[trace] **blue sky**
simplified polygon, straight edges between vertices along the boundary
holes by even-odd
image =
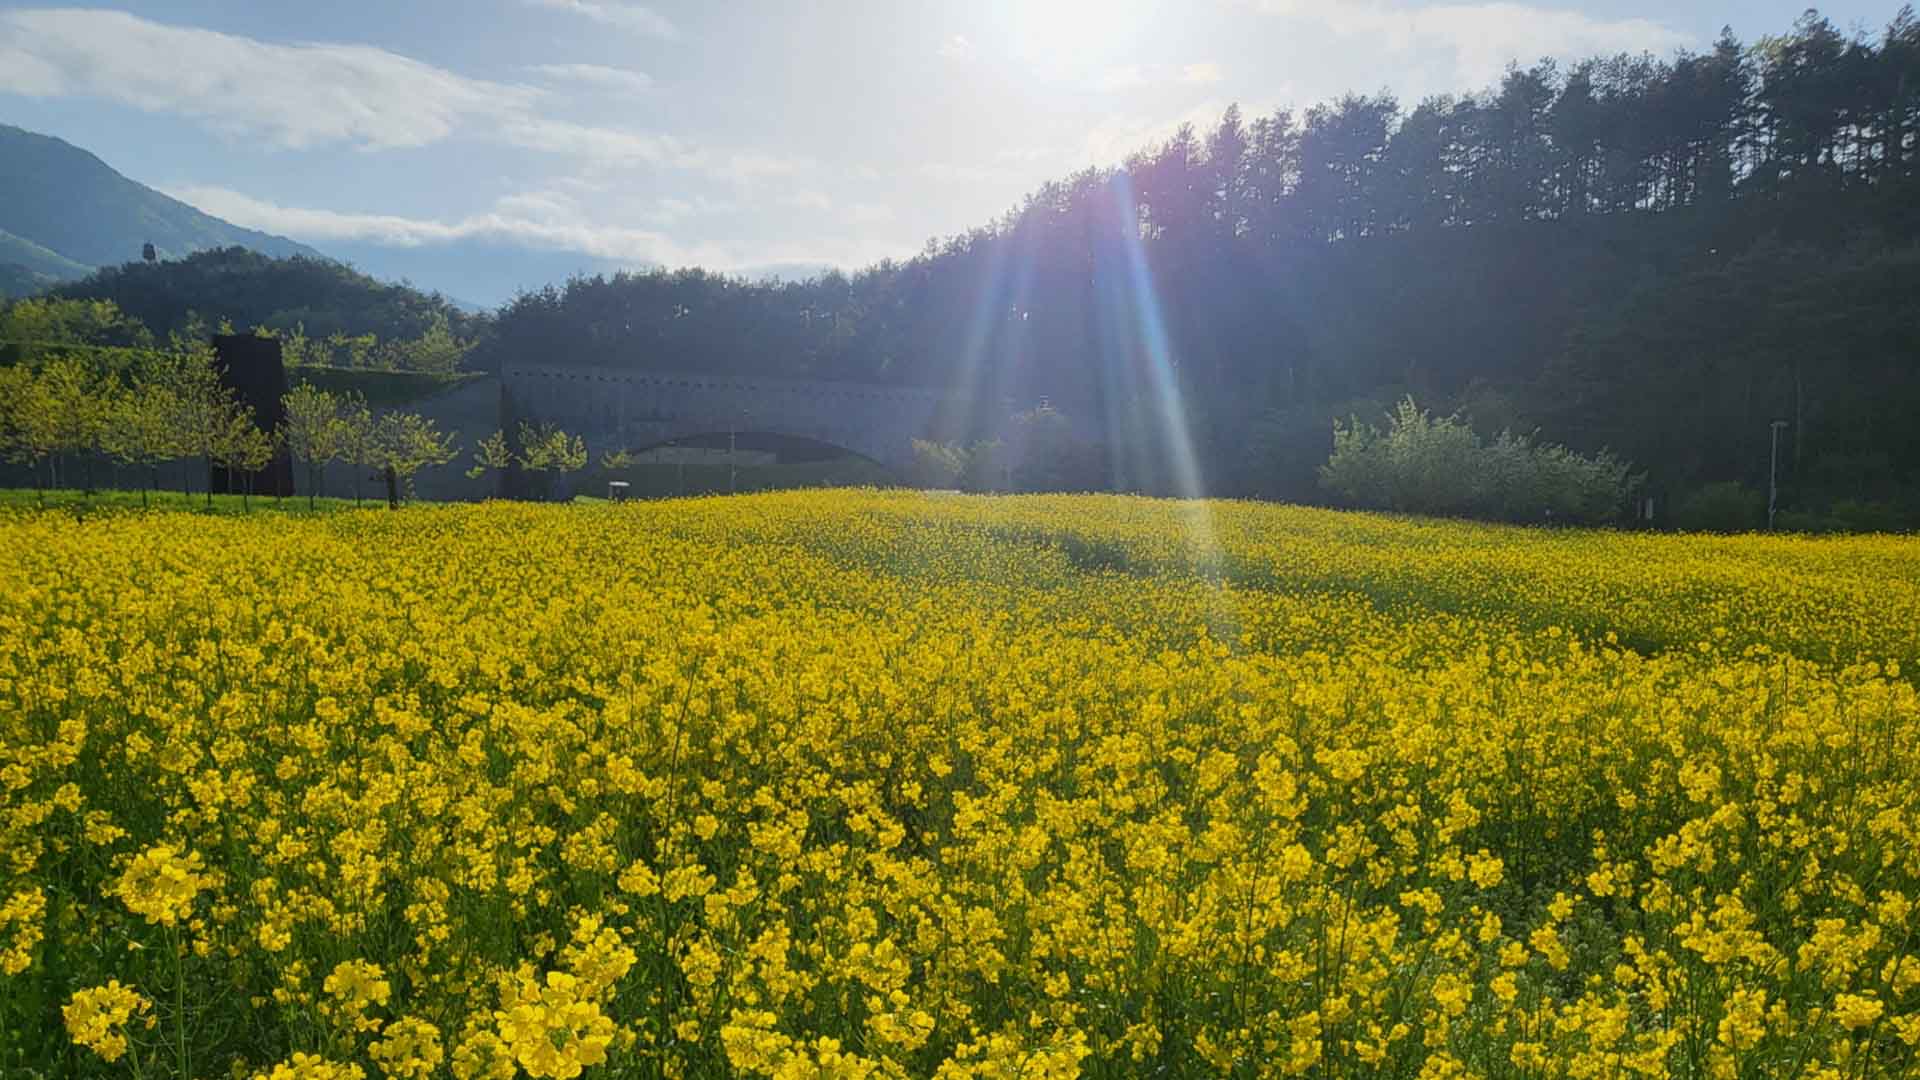
[[[1194,0],[1184,3],[863,0],[844,3],[640,3],[629,0],[157,0],[82,8],[0,2],[0,121],[59,136],[96,153],[122,172],[235,222],[298,238],[368,269],[486,304],[577,270],[691,262],[738,272],[829,264],[851,267],[917,252],[928,239],[988,222],[1040,183],[1089,164],[1111,164],[1187,120],[1208,124],[1232,101],[1250,113],[1305,106],[1347,90],[1392,90],[1404,98],[1487,86],[1511,59],[1705,47],[1727,23],[1746,40],[1786,30],[1805,4],[1796,0],[1497,0]],[[1835,22],[1876,32],[1898,9],[1894,0],[1823,5]]]

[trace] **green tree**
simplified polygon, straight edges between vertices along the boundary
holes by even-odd
[[[433,373],[451,373],[458,369],[469,351],[473,348],[473,342],[456,336],[447,317],[441,313],[435,313],[417,337],[399,342],[395,365],[403,370]]]
[[[563,432],[555,432],[550,459],[553,468],[562,483],[562,495],[567,494],[567,477],[585,468],[589,460],[588,448],[580,435],[569,435]]]
[[[588,460],[588,452],[583,439],[549,423],[543,423],[537,427],[522,421],[518,430],[519,453],[518,460],[522,468],[535,473],[554,472],[557,480],[563,484],[567,475],[584,468]]]
[[[27,466],[34,476],[38,502],[44,505],[45,480],[39,468],[40,462],[49,460],[58,444],[56,415],[35,372],[23,365],[0,367],[0,450],[10,462]]]
[[[326,466],[340,457],[344,448],[346,433],[340,400],[330,392],[303,383],[284,395],[282,400],[284,417],[280,429],[280,435],[291,455],[301,460],[307,472],[310,509],[314,506]]]
[[[242,481],[239,485],[244,510],[250,510],[250,498],[256,473],[271,463],[276,447],[275,439],[256,424],[252,410],[243,406],[236,406],[227,411],[212,445],[212,463],[228,471],[230,483],[238,473]]]
[[[495,497],[503,496],[506,471],[514,465],[515,458],[502,431],[497,429],[477,443],[473,457],[474,465],[465,472],[470,479],[479,479],[491,470],[496,476]]]
[[[36,376],[46,421],[50,426],[49,460],[53,487],[62,484],[59,462],[62,456],[86,454],[93,449],[104,422],[101,411],[100,379],[88,363],[76,357],[60,356],[49,361],[40,368]]]
[[[412,477],[423,467],[444,465],[457,455],[457,436],[453,433],[441,433],[433,421],[416,413],[388,412],[380,415],[374,422],[372,436],[376,458],[374,464],[382,470],[389,483],[389,507],[397,509],[400,499],[411,492]]]
[[[147,378],[136,383],[131,392],[123,399],[117,423],[119,433],[115,446],[116,457],[124,463],[147,470],[147,482],[141,484],[143,508],[149,505],[149,490],[157,492],[159,488],[159,466],[181,454],[180,440],[173,423],[180,410],[171,388],[158,380]]]
[[[339,432],[340,458],[352,468],[354,501],[358,506],[362,497],[362,483],[367,471],[382,465],[381,448],[376,436],[377,430],[374,416],[364,397],[356,392],[348,395],[339,405]]]
[[[211,475],[216,457],[240,407],[223,381],[211,351],[205,345],[166,355],[156,377],[167,390],[174,410],[171,427],[176,446],[183,455],[199,458],[207,475],[206,504],[212,506]],[[182,491],[190,496],[190,481],[184,481]]]
[[[0,350],[10,348],[19,359],[31,362],[68,351],[67,346],[84,345],[124,348],[148,348],[153,344],[152,335],[144,325],[122,311],[111,300],[35,297],[0,306]]]
[[[913,459],[910,473],[913,483],[921,487],[937,489],[949,489],[957,487],[968,466],[968,456],[966,448],[954,444],[916,438],[912,443]]]
[[[84,403],[82,452],[84,492],[90,497],[96,493],[95,464],[102,459],[110,460],[116,466],[124,460],[123,445],[127,437],[124,418],[132,398],[132,392],[117,375],[96,373]]]

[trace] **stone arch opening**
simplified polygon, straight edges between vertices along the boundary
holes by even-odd
[[[635,463],[626,473],[636,496],[687,495],[810,487],[857,486],[892,486],[906,482],[899,466],[834,441],[759,428],[730,431],[724,429],[689,431],[626,448]]]

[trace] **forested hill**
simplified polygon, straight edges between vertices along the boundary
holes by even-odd
[[[461,338],[472,338],[486,322],[437,293],[425,293],[407,284],[380,281],[341,263],[320,257],[274,258],[235,246],[149,263],[137,261],[104,268],[79,281],[62,284],[48,294],[61,299],[108,300],[160,337],[186,329],[191,323],[228,321],[242,330],[263,329],[283,335],[299,332],[315,340],[335,336],[373,335],[383,340],[416,338],[438,329]]]
[[[1113,169],[1089,171],[1042,188],[999,222],[933,245],[911,261],[799,283],[753,285],[695,271],[586,279],[520,297],[500,314],[488,353],[538,361],[615,363],[907,381],[960,388],[975,404],[961,437],[990,434],[1009,412],[1045,398],[1104,446],[1107,484],[1166,491],[1177,448],[1161,402],[1176,394],[1211,491],[1310,497],[1335,416],[1375,414],[1405,393],[1442,411],[1461,407],[1484,429],[1512,426],[1587,449],[1607,445],[1637,461],[1662,496],[1718,480],[1764,484],[1771,419],[1790,421],[1781,447],[1788,482],[1830,497],[1896,498],[1920,471],[1920,377],[1920,27],[1909,9],[1874,37],[1852,37],[1812,13],[1781,34],[1745,44],[1729,32],[1704,54],[1615,57],[1513,70],[1491,89],[1408,104],[1383,96],[1348,96],[1304,111],[1247,118],[1232,109],[1209,131],[1186,130]]]
[[[140,256],[144,244],[151,243],[160,257],[181,256],[200,250],[238,245],[270,255],[319,257],[320,252],[288,239],[233,225],[121,175],[93,154],[61,140],[0,123],[0,296],[24,294],[51,282],[81,277],[96,267],[116,264]]]

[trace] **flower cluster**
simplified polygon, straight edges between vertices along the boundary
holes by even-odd
[[[0,1033],[0,1075],[79,1060],[81,1074],[317,1080],[636,1076],[1039,1077],[1173,1075],[1603,1077],[1913,1076],[1920,1049],[1920,540],[1712,538],[1493,528],[1266,506],[1098,497],[974,498],[834,490],[654,504],[454,506],[296,518],[10,516],[0,520]]]
[[[194,898],[207,886],[201,855],[196,852],[182,853],[172,845],[162,843],[153,846],[133,857],[112,888],[130,910],[153,923],[171,927],[191,915]]]
[[[128,1050],[125,1026],[135,1017],[144,1017],[147,1027],[152,1025],[151,1002],[130,988],[124,987],[115,979],[103,986],[76,991],[62,1010],[64,1022],[74,1043],[91,1050],[108,1062],[118,1061]]]

